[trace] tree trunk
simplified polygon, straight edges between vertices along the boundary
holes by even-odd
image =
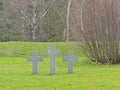
[[[69,32],[70,28],[69,30],[69,24],[70,12],[70,8],[72,4],[72,0],[68,0],[67,15],[67,19],[66,24],[67,25],[66,32],[63,33],[66,33],[65,39],[66,37],[66,42],[70,41],[69,40]]]

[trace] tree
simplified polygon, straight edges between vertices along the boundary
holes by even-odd
[[[68,0],[67,15],[66,25],[67,27],[65,33],[66,42],[67,41],[69,41],[69,25],[70,13],[72,2],[72,0]]]
[[[14,8],[17,12],[21,20],[22,24],[21,26],[24,28],[25,31],[27,29],[28,31],[31,39],[30,40],[34,41],[38,41],[38,33],[40,32],[39,28],[40,29],[44,20],[44,19],[48,13],[51,8],[54,4],[56,0],[49,0],[49,3],[47,0],[47,2],[44,0],[28,0],[24,1],[20,0],[22,1],[16,0],[12,0],[11,2]]]
[[[82,14],[83,10],[82,12],[83,8],[82,10],[84,4],[82,4],[86,1],[84,0],[70,0],[72,1],[68,0],[68,4],[66,18],[67,16],[66,21],[66,28],[64,32],[64,36],[66,41],[77,41],[81,40],[82,37],[81,32],[83,28],[82,21],[83,21],[82,18]]]
[[[55,41],[53,42],[58,41],[56,42],[63,41],[64,40],[63,36],[63,32],[66,24],[66,2],[68,1],[62,0],[58,1],[60,0],[56,1],[54,5],[48,13],[48,14],[45,19],[42,26],[45,33],[45,40],[43,41]]]

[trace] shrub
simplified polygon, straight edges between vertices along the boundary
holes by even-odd
[[[85,53],[89,59],[96,62],[96,61],[102,64],[106,64],[107,63],[112,64],[116,64],[120,63],[119,43],[120,39],[120,1],[116,0],[86,0],[82,9],[83,9],[82,12],[83,28],[84,28],[81,32],[83,36],[83,48]]]

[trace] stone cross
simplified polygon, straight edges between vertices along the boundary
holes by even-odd
[[[72,55],[74,54],[71,52],[70,53],[69,51],[68,56],[63,57],[63,61],[67,61],[68,63],[68,73],[73,73],[73,62],[74,62],[78,61],[78,57]]]
[[[55,74],[55,56],[58,54],[60,54],[60,51],[55,49],[55,46],[54,45],[50,45],[50,49],[49,50],[45,50],[45,54],[50,56],[50,74],[53,75]]]
[[[38,56],[38,52],[36,51],[35,50],[32,54],[32,56],[29,56],[27,59],[27,61],[31,61],[32,63],[32,73],[36,74],[37,73],[38,63],[39,61],[43,61],[43,58]]]

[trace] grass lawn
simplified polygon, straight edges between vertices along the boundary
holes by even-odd
[[[86,59],[84,56],[80,55],[79,57],[79,61],[76,63],[74,63],[74,73],[72,74],[67,73],[67,63],[62,61],[62,57],[57,57],[56,60],[56,75],[51,76],[49,73],[49,58],[45,56],[43,62],[39,62],[38,74],[32,74],[31,71],[31,62],[27,62],[26,60],[26,56],[29,55],[31,55],[30,50],[31,47],[33,47],[33,44],[30,44],[32,45],[28,47],[28,45],[31,43],[22,43],[18,42],[18,43],[10,42],[10,43],[6,45],[6,43],[0,43],[1,47],[0,50],[10,50],[16,53],[14,54],[12,54],[8,52],[1,52],[0,61],[0,90],[119,90],[120,88],[120,65],[105,65],[89,64],[85,63]],[[59,48],[64,51],[61,56],[65,55],[64,54],[64,52],[67,52],[67,43],[65,46],[61,43],[57,43],[57,46]],[[40,43],[36,44],[34,44],[42,47],[35,47],[38,48],[44,47]],[[73,46],[73,48],[70,48],[75,50],[75,54],[78,54],[77,48],[76,50]],[[13,46],[15,43],[17,47]],[[21,51],[24,47],[25,50]],[[61,47],[58,45],[59,44],[61,44]],[[25,46],[23,47],[23,44],[27,46]],[[46,44],[46,48],[48,44]],[[69,46],[72,47],[72,46],[73,45]],[[64,47],[64,48],[62,47],[63,45]]]

